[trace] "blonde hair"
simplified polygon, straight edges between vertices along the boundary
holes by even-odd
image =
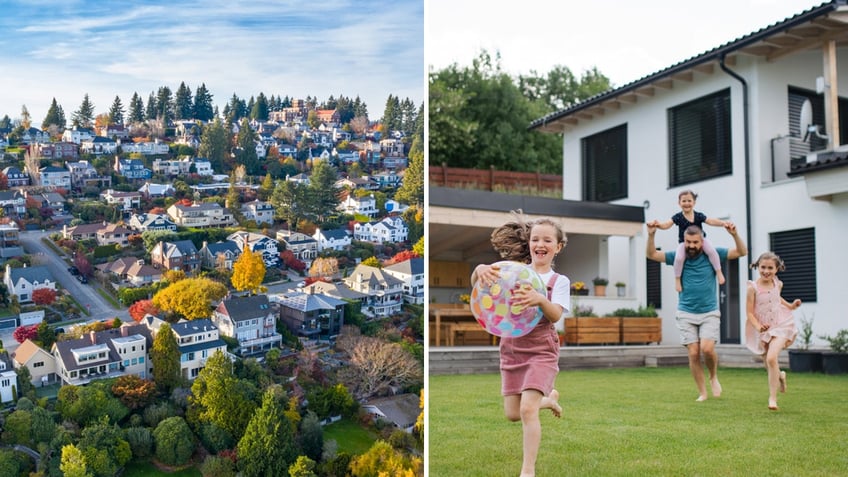
[[[761,261],[766,260],[774,260],[777,270],[777,271],[781,271],[785,270],[785,265],[782,259],[776,254],[773,252],[769,251],[761,254],[757,259],[757,260],[750,265],[750,269],[757,269]]]
[[[537,225],[550,225],[555,229],[558,242],[565,246],[567,242],[566,234],[558,223],[549,218],[540,218],[529,222],[524,216],[522,210],[520,209],[511,212],[515,219],[495,229],[491,235],[491,242],[495,250],[502,259],[521,262],[526,264],[531,262],[529,244],[530,234],[533,227]]]

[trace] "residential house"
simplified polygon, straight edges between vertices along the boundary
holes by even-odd
[[[324,123],[335,126],[340,123],[340,113],[335,109],[316,109],[315,111],[318,122]]]
[[[104,222],[103,226],[96,231],[96,241],[100,246],[117,244],[123,246],[129,246],[129,236],[134,235],[134,231],[122,225],[107,223]]]
[[[242,252],[238,245],[235,242],[227,240],[209,244],[205,240],[199,252],[201,259],[201,266],[208,269],[221,269],[232,270],[234,262],[239,258]]]
[[[76,241],[85,240],[97,240],[98,232],[105,226],[105,222],[97,222],[99,223],[80,224],[76,226],[68,227],[70,226],[64,224],[62,234],[64,239],[68,239]]]
[[[401,203],[393,199],[388,199],[384,204],[384,210],[389,214],[401,214],[407,210],[409,206]]]
[[[151,252],[151,263],[155,266],[168,270],[182,270],[188,275],[194,274],[200,270],[200,256],[197,249],[191,240],[181,240],[179,241],[169,242],[161,241],[156,244]]]
[[[278,301],[280,318],[289,330],[297,336],[312,340],[331,340],[340,334],[341,328],[344,323],[344,313],[347,302],[327,295],[297,292],[284,295]]]
[[[397,170],[406,169],[408,166],[408,158],[403,156],[387,156],[382,159],[382,167],[383,167],[389,170]]]
[[[32,294],[35,290],[46,288],[56,291],[56,282],[46,265],[32,266],[26,266],[19,268],[13,268],[6,264],[5,273],[3,278],[3,282],[6,286],[9,294],[16,297],[19,303],[30,303],[32,300]]]
[[[305,264],[307,268],[311,266],[312,262],[318,255],[318,242],[312,237],[299,232],[292,232],[288,230],[279,230],[276,234],[276,239],[285,244],[285,249],[292,252],[295,258]]]
[[[66,162],[66,168],[69,170],[71,178],[71,187],[75,190],[82,190],[88,187],[100,189],[111,187],[111,175],[100,175],[96,169],[86,160],[75,162]]]
[[[339,162],[343,164],[348,165],[359,162],[360,158],[360,154],[359,151],[338,151],[334,148],[334,153],[333,155],[337,157]]]
[[[309,294],[320,294],[346,301],[347,302],[356,302],[360,304],[364,303],[368,297],[367,294],[358,292],[351,289],[343,282],[327,282],[318,280],[303,288],[302,292]]]
[[[286,181],[293,182],[302,185],[308,186],[310,183],[310,179],[308,175],[303,173],[300,173],[293,176],[286,175]]]
[[[17,347],[12,356],[15,369],[25,367],[28,369],[31,379],[31,383],[36,386],[42,386],[55,383],[58,379],[56,368],[55,358],[50,353],[39,346],[29,339],[27,339]]]
[[[362,312],[370,316],[390,316],[401,311],[404,282],[381,269],[365,265],[359,264],[349,276],[344,279],[345,284],[354,291],[369,295],[363,302]]]
[[[177,230],[177,226],[168,215],[164,214],[141,213],[139,214],[132,214],[128,222],[128,226],[132,229],[140,233],[147,231],[167,231],[174,232]]]
[[[228,235],[227,240],[235,243],[242,252],[247,248],[253,252],[261,255],[266,267],[272,267],[278,265],[279,259],[278,242],[262,234],[244,231],[238,231]]]
[[[123,159],[116,156],[113,169],[117,174],[131,180],[145,180],[150,178],[152,174],[151,170],[146,168],[140,159]]]
[[[403,299],[406,303],[424,305],[424,292],[426,285],[424,278],[424,258],[412,258],[412,259],[386,266],[382,269],[387,273],[402,281],[403,283]]]
[[[383,154],[387,157],[393,156],[398,157],[404,156],[404,145],[402,141],[398,139],[392,138],[386,138],[379,141],[380,149]]]
[[[146,156],[151,155],[161,155],[168,154],[169,150],[169,147],[167,143],[161,143],[158,139],[153,141],[145,141],[136,143],[134,142],[122,143],[121,148],[123,153],[138,153]]]
[[[11,361],[7,353],[4,350],[0,355],[0,403],[11,403],[17,396],[19,387],[17,379],[17,374],[12,366]]]
[[[7,190],[5,191],[0,191],[0,207],[3,211],[3,215],[7,217],[18,217],[23,216],[26,212],[26,197],[18,190]]]
[[[373,194],[365,196],[359,197],[351,193],[337,206],[337,209],[345,213],[353,215],[354,214],[364,215],[370,218],[375,217],[377,213],[376,200]]]
[[[180,358],[181,376],[189,381],[193,381],[204,367],[207,361],[215,352],[220,351],[226,356],[230,357],[226,347],[226,343],[220,338],[219,331],[210,318],[192,320],[183,320],[170,326],[179,346]],[[148,320],[153,319],[162,322],[158,318],[148,317]],[[154,327],[158,333],[159,326]]]
[[[126,375],[135,375],[146,380],[151,377],[148,352],[153,343],[150,331],[144,324],[122,324],[118,329],[111,329],[98,332],[92,331],[78,339],[56,341],[50,350],[56,361],[56,371],[63,384],[72,385],[83,385],[97,379],[111,378]]]
[[[21,187],[26,186],[30,184],[30,179],[29,175],[22,172],[18,167],[14,166],[8,166],[2,170],[7,179],[7,184],[9,188]]]
[[[80,149],[82,153],[95,155],[97,156],[105,154],[115,154],[117,151],[118,143],[113,139],[109,137],[96,136],[90,139],[83,140],[80,145]]]
[[[274,347],[279,347],[282,340],[281,336],[276,330],[276,321],[275,314],[270,305],[267,295],[253,295],[240,297],[232,297],[222,300],[213,313],[212,320],[223,335],[238,339],[239,344],[238,355],[245,356],[265,352]]]
[[[34,127],[30,127],[23,130],[20,138],[21,142],[27,144],[42,143],[49,142],[50,140],[49,132]]]
[[[63,133],[62,137],[62,141],[66,142],[70,142],[79,145],[85,140],[90,139],[95,136],[94,135],[92,130],[88,128],[78,128],[74,127],[73,129],[66,129]]]
[[[116,278],[129,286],[138,287],[147,285],[161,281],[162,277],[162,271],[150,265],[145,264],[143,259],[132,257],[121,257],[113,261],[94,266],[103,273]]]
[[[142,196],[148,199],[155,198],[170,197],[174,196],[175,192],[173,185],[169,184],[160,184],[145,182],[137,191],[142,194]]]
[[[274,208],[270,203],[257,200],[241,204],[241,211],[246,219],[255,221],[258,224],[274,224]]]
[[[211,177],[214,173],[211,163],[208,159],[204,158],[195,158],[193,161],[194,167],[196,170],[196,174],[203,177]]]
[[[79,146],[71,142],[45,142],[31,144],[29,148],[29,153],[31,157],[55,160],[77,160],[79,157]]]
[[[412,432],[417,421],[419,415],[423,412],[420,406],[420,399],[418,395],[413,393],[402,394],[383,397],[368,400],[362,404],[363,411],[374,416],[375,419],[381,419],[390,422],[397,428],[410,433]]]
[[[339,251],[347,249],[351,244],[352,241],[350,232],[344,229],[326,230],[321,230],[320,228],[316,228],[316,230],[312,237],[317,241],[319,252],[325,250],[334,250]]]
[[[560,135],[563,140],[563,202],[582,204],[582,215],[596,212],[586,206],[614,205],[642,208],[646,220],[666,219],[679,210],[678,193],[691,188],[699,195],[697,207],[708,215],[733,222],[751,254],[722,264],[727,282],[720,288],[721,344],[740,344],[744,338],[746,282],[750,276],[749,265],[762,251],[773,251],[784,259],[787,268],[780,272],[784,296],[803,300],[798,315],[815,316],[818,334],[832,334],[844,327],[842,293],[848,286],[848,277],[829,264],[848,263],[848,250],[832,238],[841,236],[848,211],[848,155],[845,142],[847,122],[840,113],[848,99],[846,82],[848,50],[836,41],[848,32],[848,25],[838,20],[846,9],[843,0],[822,3],[672,65],[533,121],[529,129]],[[596,276],[626,282],[634,304],[653,304],[663,319],[663,343],[679,343],[674,317],[678,302],[671,268],[646,264],[644,224],[632,231],[597,228],[591,231],[576,222],[569,234],[567,273],[571,279],[587,281]],[[464,232],[449,228],[441,214],[447,208],[431,206],[454,198],[476,208],[481,204],[469,201],[471,195],[431,190],[429,216],[437,219],[438,228],[430,224],[427,244],[437,244],[444,235],[455,237]],[[733,248],[731,237],[721,229],[706,227],[707,236],[716,247]],[[655,246],[670,252],[678,245],[675,231],[658,231]],[[451,219],[457,224],[470,217],[471,213],[455,213]]]
[[[126,213],[140,208],[142,195],[140,192],[130,192],[116,191],[112,189],[108,189],[105,191],[100,193],[100,197],[108,204],[113,205],[119,205],[120,209],[121,210]]]
[[[46,166],[38,169],[38,184],[42,186],[50,186],[62,188],[69,190],[71,186],[71,180],[70,171],[61,167],[51,166]]]
[[[56,192],[37,192],[30,190],[24,190],[24,194],[26,199],[37,202],[39,204],[39,208],[47,208],[52,209],[55,215],[63,215],[65,212],[66,199],[62,195]]]
[[[237,224],[236,223],[230,211],[216,203],[200,203],[196,202],[191,205],[186,205],[179,203],[171,205],[167,210],[168,214],[178,226],[202,228],[207,227],[224,227]]]
[[[369,176],[363,176],[361,177],[350,177],[338,179],[333,186],[340,189],[342,188],[346,188],[352,191],[359,189],[370,190],[378,190],[380,185]]]
[[[354,226],[354,240],[370,242],[381,244],[386,243],[390,243],[405,242],[408,237],[408,228],[403,219],[397,216],[386,217],[379,221],[374,221],[363,223],[356,223]]]
[[[388,171],[377,173],[372,175],[370,178],[378,184],[380,188],[395,188],[399,187],[402,183],[402,173],[399,173],[393,170],[388,170]]]
[[[123,125],[119,124],[108,124],[100,129],[100,136],[111,138],[116,140],[119,139],[125,140],[129,138],[129,132],[128,128]]]
[[[20,243],[19,234],[19,230],[17,223],[7,218],[5,223],[0,223],[0,257],[5,258],[15,257],[24,255],[25,253]]]

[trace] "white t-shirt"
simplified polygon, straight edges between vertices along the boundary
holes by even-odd
[[[554,284],[550,300],[552,303],[559,304],[563,309],[563,314],[560,316],[570,316],[570,280],[566,275],[559,274]],[[555,271],[551,270],[550,272],[543,274],[539,274],[546,287],[552,275],[556,273]]]

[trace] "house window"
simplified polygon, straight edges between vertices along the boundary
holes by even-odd
[[[584,173],[583,198],[587,201],[598,201],[602,202],[625,198],[628,194],[627,173],[627,125],[625,124],[582,139],[582,161]]]
[[[3,379],[1,383],[0,381],[0,387],[6,388],[10,386],[10,379]]]
[[[689,102],[668,110],[669,132],[669,180],[672,187],[695,182],[732,173],[730,101],[730,89],[721,91]]]
[[[804,302],[817,302],[815,228],[808,228],[789,231],[771,233],[769,237],[770,241],[770,249],[780,257],[784,262],[786,270],[779,272],[779,276],[783,283],[782,296],[789,301],[799,298]]]
[[[44,362],[35,362],[33,365],[34,368],[42,367],[44,366]]]

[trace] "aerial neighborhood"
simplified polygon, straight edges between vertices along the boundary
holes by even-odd
[[[394,452],[400,468],[420,474],[422,449],[420,392],[423,385],[424,228],[423,223],[423,107],[390,95],[381,118],[374,121],[360,98],[297,99],[260,93],[246,101],[235,95],[219,110],[203,84],[194,93],[182,82],[175,94],[165,85],[145,101],[135,93],[126,108],[118,96],[107,112],[97,114],[87,95],[69,119],[55,100],[40,127],[24,106],[18,118],[0,117],[0,338],[0,435],[3,443],[33,448],[39,459],[20,457],[18,470],[61,476],[72,452],[79,451],[92,475],[115,475],[132,460],[197,468],[204,475],[273,475],[249,469],[271,465],[309,465],[317,475],[348,475],[368,453]],[[373,441],[371,448],[350,449],[345,436],[324,437],[338,420],[348,422]],[[58,429],[40,434],[21,424],[45,417]],[[92,433],[114,437],[115,447],[92,446],[86,439]],[[271,412],[293,425],[261,433]],[[257,452],[260,436],[271,432],[273,452]]]

